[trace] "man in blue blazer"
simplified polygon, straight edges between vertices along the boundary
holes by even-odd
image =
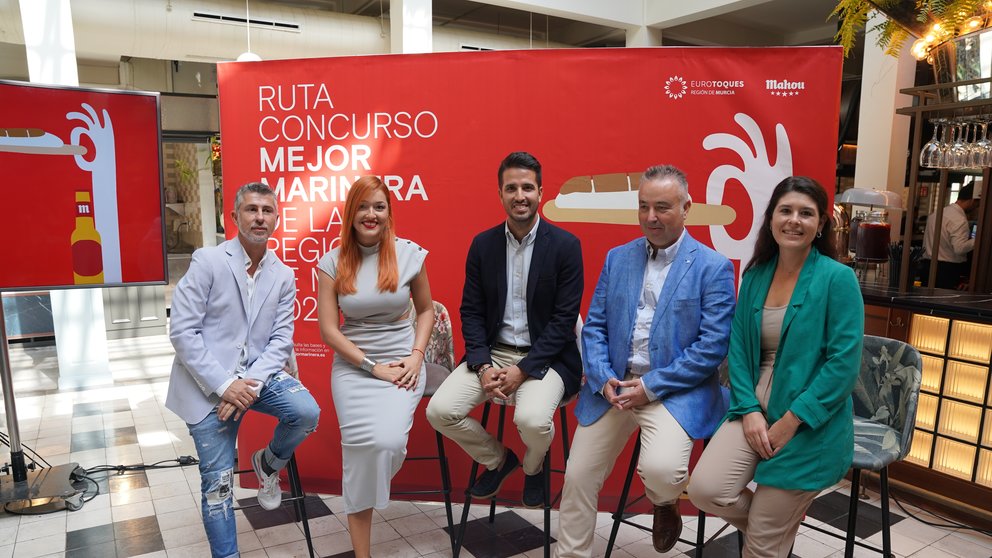
[[[214,247],[196,250],[187,273],[178,283],[172,299],[170,336],[176,352],[165,405],[186,422],[199,456],[202,517],[213,557],[238,556],[236,527],[233,506],[235,443],[243,414],[250,408],[280,419],[271,442],[253,454],[252,466],[260,482],[258,501],[264,509],[275,509],[282,502],[278,475],[297,447],[316,427],[320,409],[311,395],[299,381],[283,371],[290,359],[293,343],[293,308],[296,289],[293,272],[265,247],[277,223],[277,203],[273,191],[263,183],[248,183],[237,191],[232,218],[238,227],[238,237]]]
[[[465,359],[440,386],[427,407],[427,417],[436,430],[458,443],[474,460],[487,468],[471,489],[472,496],[482,499],[496,495],[507,476],[521,464],[525,475],[523,505],[536,508],[544,504],[543,461],[554,436],[554,414],[562,398],[578,392],[581,375],[581,361],[574,335],[584,283],[580,241],[573,235],[539,218],[538,211],[541,195],[541,164],[525,151],[508,154],[498,169],[499,193],[507,218],[504,223],[476,235],[469,250],[460,312],[466,352]],[[473,408],[490,398],[509,399],[515,404],[514,421],[527,450],[522,460],[488,433],[475,418],[467,416]]]
[[[638,470],[654,509],[653,541],[655,549],[664,553],[674,547],[682,528],[677,502],[688,479],[688,463],[694,439],[710,437],[727,410],[720,388],[717,369],[726,356],[735,301],[734,270],[730,260],[694,240],[683,228],[691,204],[685,174],[673,166],[648,167],[638,184],[639,221],[645,237],[611,249],[599,278],[582,334],[585,383],[581,388],[576,413],[579,424],[574,436],[565,478],[556,555],[561,558],[591,557],[599,491],[631,434],[639,427],[642,445]]]

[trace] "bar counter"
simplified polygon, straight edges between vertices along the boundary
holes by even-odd
[[[992,294],[984,294],[942,289],[932,289],[917,287],[907,293],[900,293],[898,289],[862,283],[862,294],[866,305],[874,305],[909,310],[915,313],[939,315],[988,323],[992,323]]]

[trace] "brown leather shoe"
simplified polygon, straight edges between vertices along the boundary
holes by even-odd
[[[657,552],[662,553],[666,552],[672,549],[678,540],[682,530],[682,521],[677,502],[661,505],[655,505],[653,515],[652,540],[654,548]]]

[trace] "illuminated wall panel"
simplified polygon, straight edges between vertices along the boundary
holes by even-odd
[[[964,359],[989,365],[992,348],[992,326],[968,322],[955,321],[951,330],[950,345],[948,349],[948,357]]]
[[[938,436],[935,451],[933,469],[960,478],[970,481],[972,476],[972,472],[975,462],[976,447],[944,438]]]
[[[978,443],[978,432],[981,419],[981,408],[979,407],[953,401],[945,400],[941,407],[938,433],[962,439],[974,443]]]
[[[945,345],[949,323],[949,319],[914,314],[912,319],[910,339],[909,343],[921,351],[941,355],[945,354]]]

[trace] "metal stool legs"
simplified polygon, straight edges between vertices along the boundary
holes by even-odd
[[[553,469],[551,465],[550,450],[544,456],[543,474],[544,486],[544,558],[550,558],[550,539],[551,511],[554,505],[560,498],[560,493],[552,497],[551,492],[551,473],[564,473],[564,468],[567,463],[570,450],[568,436],[568,424],[565,406],[559,406],[559,413],[560,418],[563,459],[562,469]],[[472,497],[470,492],[477,479],[479,471],[479,466],[478,462],[473,462],[467,487],[457,536],[454,542],[453,558],[458,558],[464,539]],[[502,442],[503,438],[506,412],[506,405],[500,405],[496,439]],[[481,424],[484,429],[487,425],[492,403],[486,402],[483,409]],[[490,498],[489,522],[494,523],[497,497]]]
[[[292,502],[296,521],[301,521],[310,558],[315,558],[315,553],[312,538],[309,526],[307,511],[305,505],[305,498],[306,496],[301,484],[295,453],[290,457],[286,467],[290,490],[290,498],[283,498],[283,502]],[[236,470],[234,474],[254,473],[253,469]],[[250,506],[235,507],[234,509],[242,509],[245,507],[255,507],[259,504],[255,504]]]
[[[641,448],[640,434],[637,434],[634,448],[632,452],[619,502],[615,511],[612,516],[614,520],[604,558],[609,558],[612,554],[618,533],[621,524],[627,524],[645,530],[651,530],[643,526],[632,522],[624,518],[625,509],[646,497],[643,494],[628,504],[628,499]],[[700,510],[697,516],[697,526],[695,543],[690,543],[681,539],[679,540],[695,546],[695,558],[702,558],[704,547],[706,543],[705,534],[705,528],[706,514]]]
[[[407,457],[405,461],[416,461],[437,460],[439,464],[442,490],[397,491],[392,492],[393,495],[443,494],[450,542],[453,552],[455,548],[455,535],[451,497],[451,487],[449,467],[445,452],[443,437],[439,432],[435,431],[437,450],[437,456],[427,456]]]
[[[889,502],[887,467],[883,467],[879,472],[880,503],[882,524],[882,549],[875,548],[855,540],[861,478],[861,469],[852,469],[851,491],[849,505],[847,531],[845,541],[845,558],[853,557],[855,544],[876,551],[880,550],[883,558],[888,558],[892,557],[891,548]]]
[[[305,494],[300,479],[294,452],[287,465],[287,469],[290,486],[291,497],[297,521],[301,521],[308,549],[309,556],[313,558],[315,554],[308,520],[308,516],[305,504]]]
[[[856,540],[856,530],[862,469],[852,468],[847,527],[846,533],[840,534],[826,530],[821,527],[803,522],[802,525],[808,528],[833,537],[845,540],[845,558],[852,558],[854,554],[854,547],[857,546],[880,553],[885,558],[892,558],[891,544],[889,502],[889,493],[887,467],[882,467],[879,472],[881,520],[882,526],[882,549],[861,541]]]

